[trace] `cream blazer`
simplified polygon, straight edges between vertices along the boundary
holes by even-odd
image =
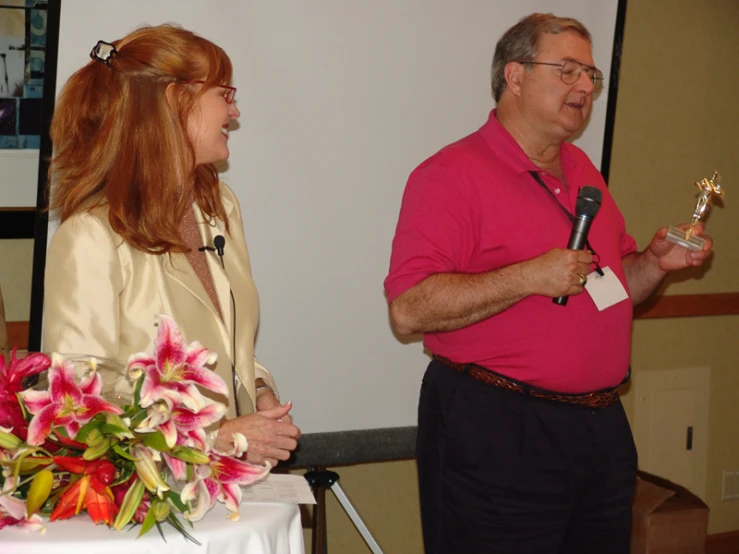
[[[219,356],[213,368],[228,384],[231,392],[229,399],[216,398],[228,405],[228,417],[236,415],[233,399],[237,395],[241,414],[254,412],[255,378],[261,378],[277,392],[272,376],[254,358],[254,343],[259,314],[258,295],[252,278],[240,207],[234,193],[222,182],[219,189],[231,232],[226,232],[224,221],[207,222],[197,205],[193,206],[204,245],[213,245],[214,236],[221,235],[225,238],[224,257],[225,271],[216,252],[207,252],[207,258],[223,317],[219,316],[205,289],[184,254],[152,255],[133,248],[110,228],[107,209],[103,207],[73,215],[61,224],[49,246],[45,271],[44,350],[64,354],[85,354],[116,359],[125,363],[131,354],[142,352],[153,353],[157,314],[167,314],[176,321],[187,342],[198,341]],[[233,392],[232,362],[237,375],[238,391]],[[235,330],[230,291],[234,296],[236,326]],[[235,353],[231,346],[235,336]]]

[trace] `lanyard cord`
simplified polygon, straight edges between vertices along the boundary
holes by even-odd
[[[529,173],[534,179],[549,195],[562,210],[573,224],[576,219],[557,199],[551,191],[546,185],[536,171],[529,171]],[[586,238],[585,244],[586,248],[595,256],[599,259],[599,256],[592,247]],[[593,262],[597,273],[602,277],[604,274],[598,262]]]

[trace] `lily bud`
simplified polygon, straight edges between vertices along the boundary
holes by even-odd
[[[52,471],[45,469],[38,472],[33,478],[27,496],[27,501],[26,506],[28,517],[39,511],[48,498],[52,488],[54,479]]]
[[[134,463],[138,475],[141,480],[149,491],[155,494],[161,499],[162,493],[170,489],[162,478],[156,463],[148,447],[138,444],[133,447],[131,454],[137,459]]]
[[[85,439],[85,443],[89,446],[92,447],[96,446],[102,442],[105,438],[104,436],[98,428],[92,428],[88,433]]]
[[[142,501],[145,490],[145,486],[140,479],[136,479],[126,493],[119,511],[113,524],[114,530],[119,531],[131,521]]]
[[[90,446],[86,449],[82,456],[85,461],[90,461],[95,460],[101,457],[107,453],[110,448],[110,439],[104,438],[96,443],[98,444]]]
[[[153,514],[156,521],[161,523],[167,519],[170,513],[170,508],[169,504],[165,501],[153,500],[150,508]]]
[[[210,458],[202,452],[193,448],[184,446],[177,446],[171,451],[170,455],[183,461],[195,464],[206,464],[210,463]]]
[[[15,449],[19,447],[22,441],[17,437],[13,434],[0,431],[0,447],[6,449]]]
[[[46,457],[38,457],[26,456],[28,457],[23,457],[17,462],[18,466],[14,466],[14,471],[17,471],[21,474],[25,474],[33,471],[42,466],[47,466],[53,462],[52,458]]]

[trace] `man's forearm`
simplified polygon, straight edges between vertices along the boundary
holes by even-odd
[[[396,331],[401,334],[442,332],[456,330],[474,324],[502,311],[531,294],[523,284],[526,280],[523,276],[525,272],[522,264],[515,264],[494,271],[477,274],[456,274],[448,273],[432,275],[414,287],[406,291],[391,302],[390,307],[391,320]]]
[[[623,258],[624,271],[631,295],[633,305],[637,305],[650,297],[660,284],[666,275],[666,271],[660,269],[656,256],[648,249],[640,253],[632,253]]]

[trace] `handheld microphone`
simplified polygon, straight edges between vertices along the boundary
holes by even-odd
[[[567,248],[573,250],[580,250],[585,246],[590,227],[599,210],[602,200],[602,193],[600,189],[589,186],[585,186],[580,190],[576,203],[576,212]],[[563,296],[552,299],[555,304],[563,306],[567,304],[568,296]]]

